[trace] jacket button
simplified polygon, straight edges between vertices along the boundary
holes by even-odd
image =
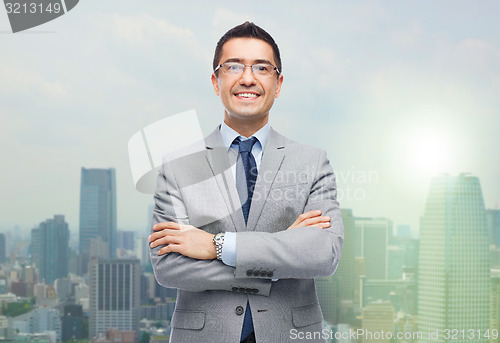
[[[232,287],[232,291],[234,292],[238,292],[238,287]]]
[[[241,306],[237,306],[235,312],[238,315],[242,315],[244,312],[244,308]]]
[[[260,291],[257,289],[253,289],[252,292],[256,294],[257,293]]]
[[[248,275],[246,276],[252,276],[253,275],[253,271],[251,270],[247,270],[246,274]]]
[[[268,271],[270,272],[267,272],[267,277],[272,277],[273,276],[273,272],[272,271]]]
[[[254,271],[253,274],[253,276],[258,277],[260,274],[260,272],[258,271]]]
[[[266,277],[267,273],[265,271],[261,271],[260,274],[261,277]]]

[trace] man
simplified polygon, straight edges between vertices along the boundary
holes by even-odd
[[[314,278],[333,274],[339,261],[343,240],[343,227],[338,203],[334,173],[323,151],[291,141],[270,128],[268,121],[270,108],[280,93],[283,80],[279,50],[272,37],[253,23],[247,22],[228,31],[219,41],[215,52],[212,79],[215,94],[220,96],[225,109],[223,124],[205,139],[206,151],[176,159],[167,163],[160,169],[155,197],[151,243],[151,258],[157,281],[165,287],[178,288],[176,308],[172,321],[171,342],[288,342],[300,337],[302,341],[321,341],[322,315],[316,295]]]

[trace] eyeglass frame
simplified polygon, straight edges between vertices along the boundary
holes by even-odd
[[[270,63],[256,63],[251,65],[247,65],[243,63],[232,61],[228,61],[219,65],[215,68],[213,72],[216,73],[217,73],[218,70],[222,68],[222,66],[226,63],[232,63],[242,65],[245,67],[241,73],[242,74],[231,74],[234,75],[242,75],[244,71],[247,67],[250,67],[252,72],[252,74],[256,75],[258,74],[255,74],[252,68],[255,65],[263,64],[270,65],[272,66],[274,71],[276,71],[277,75],[278,78],[281,74],[277,67]],[[272,75],[269,76],[272,77]]]

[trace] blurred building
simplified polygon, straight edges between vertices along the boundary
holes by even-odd
[[[354,296],[355,270],[354,266],[355,241],[355,230],[353,213],[351,209],[341,209],[342,218],[344,229],[344,238],[342,254],[338,267],[333,277],[338,288],[336,292],[338,296],[336,303],[340,323],[351,323],[351,321],[354,305]],[[332,324],[339,324],[334,322],[329,322]]]
[[[331,325],[335,325],[339,322],[340,318],[340,292],[339,281],[330,276],[326,277],[318,278],[315,280],[318,299],[323,315],[325,321]]]
[[[490,330],[496,329],[500,332],[500,269],[491,270],[491,281],[490,302]],[[492,340],[492,342],[500,342],[500,336],[496,340]]]
[[[89,283],[90,293],[89,324],[89,338],[92,340],[104,335],[107,330],[112,328],[122,331],[133,331],[137,332],[140,312],[140,284],[141,268],[138,260],[105,260],[96,258],[92,258],[89,267]]]
[[[84,335],[84,325],[83,310],[81,305],[73,304],[69,304],[64,306],[64,315],[61,319],[62,325],[62,341],[66,342],[70,340],[77,340],[85,338]]]
[[[487,209],[486,212],[487,225],[490,239],[490,244],[500,248],[500,209]]]
[[[55,336],[59,342],[62,336],[60,312],[56,309],[45,307],[39,307],[23,315],[12,318],[12,327],[22,333],[36,333],[55,332]]]
[[[393,225],[391,220],[384,218],[371,218],[355,217],[355,256],[362,257],[365,259],[366,279],[388,280],[388,256],[387,249],[392,235]]]
[[[0,233],[0,263],[3,263],[7,261],[7,254],[6,247],[7,249],[6,241],[6,237],[4,233]]]
[[[385,302],[370,303],[362,310],[362,326],[363,334],[361,340],[362,343],[372,342],[381,343],[387,342],[387,343],[391,342],[395,327],[394,323],[395,317],[394,307],[389,303]]]
[[[486,218],[481,186],[478,178],[462,174],[455,177],[444,175],[434,178],[431,183],[424,214],[421,220],[419,265],[418,316],[419,320],[418,331],[425,332],[438,330],[443,335],[445,329],[470,330],[485,332],[489,328],[490,278],[489,253],[489,239],[486,224]],[[486,337],[475,337],[475,342],[487,342]],[[425,338],[420,342],[431,342]]]
[[[53,284],[56,279],[67,277],[69,270],[69,236],[70,234],[68,226],[63,215],[55,215],[53,219],[48,219],[40,224],[38,228],[32,230],[32,239],[31,246],[33,247],[32,251],[36,252],[34,261],[38,267],[40,280],[44,280],[48,284]]]
[[[110,255],[114,258],[116,251],[116,177],[114,168],[106,169],[87,169],[82,167],[81,172],[80,205],[80,211],[79,246],[82,257],[82,269],[85,274],[90,254],[91,239],[97,239],[107,243]]]

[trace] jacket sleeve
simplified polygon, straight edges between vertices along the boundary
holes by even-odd
[[[222,290],[258,294],[268,296],[271,288],[271,280],[257,279],[235,279],[235,268],[226,265],[218,260],[198,260],[186,257],[178,253],[168,253],[159,257],[158,252],[162,246],[150,249],[150,256],[155,276],[158,283],[165,287],[197,292],[212,290]],[[179,189],[175,180],[175,176],[168,164],[164,164],[159,171],[154,199],[155,203],[153,214],[152,227],[158,223],[171,221],[184,224],[190,224],[186,208]]]
[[[321,210],[323,215],[328,215],[331,219],[331,228],[323,229],[315,227],[300,227],[288,230],[271,233],[261,229],[251,232],[238,232],[236,240],[236,278],[243,278],[283,279],[292,278],[313,278],[330,275],[335,272],[341,256],[344,233],[342,220],[337,195],[335,176],[324,151],[319,155],[318,166],[303,213],[312,210]]]

